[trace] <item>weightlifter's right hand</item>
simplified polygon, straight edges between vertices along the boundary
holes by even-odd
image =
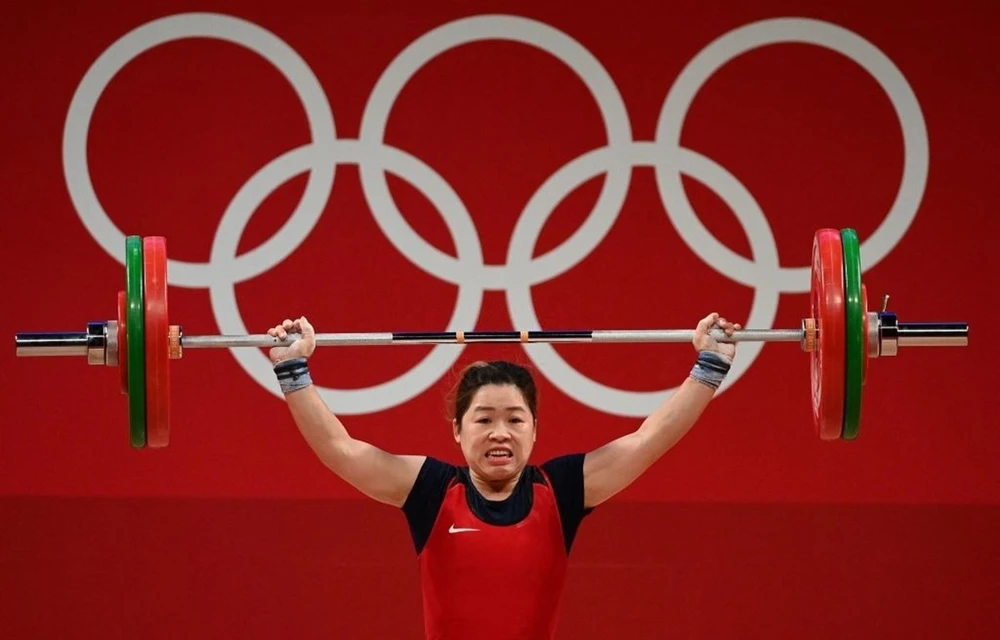
[[[286,319],[280,324],[268,330],[268,335],[284,340],[291,333],[300,334],[301,337],[290,344],[272,347],[269,352],[269,357],[273,365],[285,360],[296,358],[309,358],[315,350],[315,330],[306,318],[303,316],[295,320]]]

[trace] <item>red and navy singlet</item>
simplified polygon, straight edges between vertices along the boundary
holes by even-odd
[[[549,640],[555,635],[569,552],[581,520],[591,511],[584,509],[583,465],[584,453],[558,457],[539,466],[527,465],[510,497],[500,501],[485,500],[472,483],[467,467],[456,467],[433,458],[427,458],[403,507],[417,553],[421,579],[426,638],[430,640],[486,639]]]

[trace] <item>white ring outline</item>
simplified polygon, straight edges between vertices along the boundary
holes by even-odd
[[[609,414],[630,417],[647,416],[674,393],[678,387],[644,392],[627,391],[604,385],[584,375],[567,363],[551,344],[536,343],[522,345],[539,370],[560,390],[577,401]],[[726,203],[747,232],[753,256],[776,269],[778,265],[777,245],[764,214],[751,194],[736,178],[715,162],[693,151],[682,148],[677,150],[677,163],[684,167],[684,173],[713,189]],[[618,155],[621,151],[604,148],[578,169],[568,164],[555,174],[535,193],[538,199],[558,201],[601,172],[601,156]],[[746,326],[770,326],[775,319],[781,292],[769,281],[754,284],[755,292]],[[541,328],[531,299],[530,286],[522,285],[507,288],[507,301],[514,326],[535,329]],[[739,345],[739,354],[725,380],[716,393],[722,393],[743,376],[761,352],[764,342],[752,342]],[[657,143],[635,142],[627,154],[633,166],[659,166],[665,154]],[[533,243],[512,243],[507,264],[523,260],[535,249]],[[538,195],[550,191],[556,192],[556,196]]]
[[[337,389],[314,384],[327,405],[344,415],[363,414],[384,410],[412,399],[434,384],[457,361],[465,345],[435,345],[423,359],[402,375],[387,382],[358,389]],[[241,233],[225,234],[222,230],[237,227],[244,229],[259,205],[267,195],[290,179],[308,169],[308,159],[301,148],[270,163],[251,178],[237,194],[224,214],[211,248],[211,261],[230,259],[238,247]],[[408,181],[417,176],[417,181],[426,180],[436,187],[433,192],[444,201],[431,202],[441,210],[464,211],[464,206],[458,196],[444,180],[418,158],[393,147],[365,148],[355,141],[341,140],[335,150],[336,161],[344,163],[358,163],[362,157],[368,162],[378,162],[381,167]],[[214,280],[210,287],[210,301],[222,332],[234,334],[249,334],[239,312],[234,283]],[[282,395],[268,357],[256,349],[231,349],[234,358],[256,382],[280,399]],[[483,289],[468,285],[459,285],[456,305],[448,324],[449,331],[474,325],[481,308]],[[460,255],[469,250],[475,252],[482,258],[478,243],[473,243],[471,249],[455,235],[455,226],[448,224]]]
[[[926,184],[929,160],[929,144],[926,126],[918,100],[901,72],[886,55],[871,43],[843,27],[812,19],[779,18],[760,21],[730,31],[705,47],[682,70],[663,103],[657,125],[655,137],[658,142],[672,148],[679,147],[683,121],[697,93],[713,74],[729,61],[758,47],[781,43],[803,43],[827,48],[848,58],[871,75],[887,95],[899,120],[904,144],[904,165],[899,190],[890,211],[871,236],[861,242],[862,268],[866,271],[882,260],[903,237],[917,214]],[[777,278],[781,290],[788,293],[804,293],[809,291],[811,283],[810,266],[778,268],[777,273],[760,273],[760,267],[719,242],[698,218],[685,194],[679,171],[662,163],[655,168],[656,180],[664,206],[681,236],[702,261],[729,279],[749,286],[764,279]]]
[[[533,46],[555,57],[575,73],[589,89],[603,118],[608,145],[614,147],[631,145],[632,137],[626,106],[611,77],[596,58],[576,40],[546,24],[526,18],[502,15],[484,15],[455,20],[429,31],[404,49],[387,67],[374,87],[362,118],[359,139],[367,149],[382,145],[390,111],[406,83],[430,60],[454,47],[487,40],[507,40]],[[437,278],[455,284],[469,283],[490,290],[505,290],[512,281],[519,282],[528,275],[520,269],[513,271],[502,265],[469,264],[443,253],[416,233],[395,206],[383,173],[362,164],[360,170],[362,186],[370,208],[382,231],[409,260]],[[536,284],[565,272],[594,249],[612,226],[627,196],[630,179],[630,168],[620,162],[611,166],[594,208],[580,228],[558,247],[532,261],[528,266],[540,265],[542,273],[531,278],[530,283]],[[474,221],[470,217],[467,229],[475,233]]]
[[[320,218],[333,185],[335,163],[330,153],[336,140],[334,116],[319,80],[298,53],[274,34],[245,19],[211,13],[187,13],[160,18],[140,26],[121,37],[100,55],[83,76],[71,101],[65,122],[62,152],[65,179],[71,200],[82,222],[97,242],[110,255],[125,265],[125,236],[112,221],[98,199],[90,176],[87,149],[90,124],[98,102],[108,85],[123,68],[147,50],[166,43],[187,38],[214,38],[243,46],[270,62],[291,85],[304,108],[312,138],[313,166],[301,199],[295,210],[274,236],[227,265],[230,277],[239,282],[249,279],[271,268],[291,254],[309,234]],[[168,259],[169,281],[174,286],[197,288],[209,286],[218,269],[209,263],[194,263]],[[274,263],[261,269],[270,259]]]

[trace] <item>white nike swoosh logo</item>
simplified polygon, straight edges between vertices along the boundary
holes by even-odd
[[[458,528],[453,524],[448,530],[450,534],[465,532],[476,532],[480,529],[472,528]]]

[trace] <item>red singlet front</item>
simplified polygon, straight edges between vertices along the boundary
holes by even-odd
[[[422,587],[426,637],[433,640],[464,640],[478,638],[521,640],[548,640],[554,637],[567,566],[567,554],[558,505],[548,478],[539,470],[545,482],[531,482],[532,506],[526,517],[511,525],[491,525],[477,517],[470,508],[465,485],[456,478],[449,485],[425,546],[418,556]]]

